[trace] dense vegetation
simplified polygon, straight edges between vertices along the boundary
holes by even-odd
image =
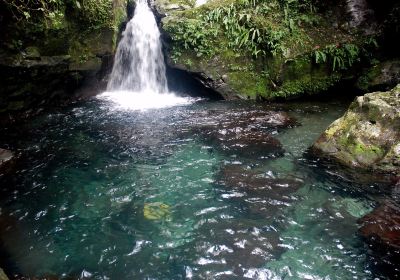
[[[241,49],[247,51],[255,56],[269,54],[285,53],[285,48],[282,43],[282,39],[290,33],[296,33],[295,20],[302,21],[313,21],[311,17],[300,16],[299,11],[303,9],[308,9],[311,11],[314,9],[311,0],[303,1],[277,1],[255,0],[239,0],[237,1],[227,1],[226,5],[212,5],[197,10],[199,11],[191,21],[185,22],[183,21],[176,25],[171,27],[175,41],[182,44],[186,49],[193,48],[199,56],[212,53],[212,41],[224,34],[228,40],[228,46],[236,50]],[[280,19],[281,13],[276,13],[277,8],[284,11],[285,17]],[[265,20],[268,16],[272,20],[268,22]],[[284,25],[279,24],[284,21]]]
[[[204,5],[197,7],[189,1],[168,1],[192,7],[177,11],[169,11],[169,15],[163,21],[163,27],[172,38],[170,52],[173,62],[197,72],[202,72],[206,69],[213,68],[212,79],[218,79],[218,74],[226,76],[229,86],[246,98],[257,98],[292,97],[309,93],[316,93],[327,89],[340,80],[345,72],[357,65],[368,64],[373,60],[370,52],[378,45],[374,35],[366,35],[350,27],[346,15],[333,15],[333,4],[329,1],[307,0],[210,0]],[[210,66],[209,60],[219,60]]]
[[[3,2],[0,1],[0,8],[3,12],[0,22],[6,29],[0,34],[0,42],[1,47],[12,51],[24,51],[25,48],[33,45],[37,47],[45,54],[52,55],[66,53],[64,45],[70,48],[70,41],[85,41],[85,38],[102,29],[117,30],[118,26],[121,21],[121,17],[126,14],[126,4],[121,3],[127,1],[119,0],[35,0],[30,1],[10,0],[2,0]],[[116,4],[120,6],[119,10],[115,9]],[[53,43],[58,37],[60,42]]]
[[[109,12],[112,10],[113,0],[47,0],[49,1],[41,0],[24,1],[16,0],[4,0],[8,11],[12,13],[13,19],[24,25],[34,25],[38,28],[56,28],[62,26],[66,13],[73,13],[84,25],[84,27],[96,28],[112,24],[112,14]]]
[[[291,57],[290,49],[295,44],[299,44],[299,49],[313,43],[305,28],[312,29],[323,22],[321,15],[317,12],[319,2],[314,0],[243,0],[231,1],[227,0],[223,6],[220,1],[214,1],[209,5],[200,7],[194,11],[185,13],[185,16],[172,24],[167,24],[166,29],[173,35],[174,47],[173,54],[175,58],[181,55],[181,49],[196,51],[196,56],[213,56],[217,50],[214,46],[225,40],[229,49],[245,52],[256,58],[260,56],[281,55],[285,57]],[[347,42],[339,41],[335,44],[330,44],[323,48],[316,46],[313,55],[316,63],[322,63],[329,62],[334,70],[346,69],[351,66],[357,61],[361,50],[352,42],[355,38],[346,38]]]

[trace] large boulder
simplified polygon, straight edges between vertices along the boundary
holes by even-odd
[[[390,91],[370,93],[356,98],[349,108],[345,115],[332,123],[313,145],[311,149],[312,153],[318,156],[327,157],[351,167],[356,167],[368,170],[373,170],[380,173],[393,173],[396,175],[400,175],[400,84]]]

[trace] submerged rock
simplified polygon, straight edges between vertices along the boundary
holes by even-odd
[[[153,202],[151,203],[145,203],[143,211],[144,215],[145,218],[149,220],[159,220],[166,219],[170,218],[171,215],[170,206],[166,204],[159,202]]]
[[[218,175],[218,182],[229,190],[233,190],[238,195],[234,195],[232,198],[246,201],[249,213],[266,217],[273,218],[280,214],[279,210],[281,210],[295,200],[293,193],[297,191],[302,185],[302,181],[290,178],[276,178],[268,176],[265,172],[258,170],[253,170],[240,165],[225,165],[220,171]]]
[[[387,201],[386,203],[377,208],[367,215],[360,219],[361,227],[359,231],[362,236],[367,239],[367,242],[372,246],[376,246],[376,250],[383,250],[388,249],[396,251],[400,257],[400,208],[396,205]]]
[[[279,178],[273,178],[266,176],[266,174],[262,172],[249,169],[239,165],[225,165],[221,170],[219,174],[221,183],[226,186],[232,188],[241,189],[252,194],[258,195],[262,197],[272,197],[284,200],[288,199],[287,195],[298,190],[302,183],[293,179]]]
[[[369,214],[360,219],[359,222],[361,225],[359,233],[372,250],[372,256],[375,260],[374,263],[377,268],[382,271],[393,279],[400,277],[400,270],[395,268],[395,264],[400,264],[400,207],[392,202],[386,201],[384,204],[377,208]]]
[[[344,116],[332,123],[313,145],[311,149],[312,154],[333,159],[345,165],[383,173],[389,173],[400,174],[400,84],[392,90],[387,92],[376,92],[367,94],[356,98]]]
[[[231,112],[209,111],[206,115],[202,116],[194,125],[193,132],[202,138],[216,146],[222,152],[230,156],[240,156],[246,158],[255,158],[274,157],[282,155],[284,151],[281,143],[268,132],[273,129],[289,127],[297,124],[296,120],[290,117],[287,113],[274,111],[269,111]]]
[[[259,132],[245,131],[238,129],[233,131],[225,130],[214,132],[212,136],[212,142],[217,143],[220,148],[225,154],[243,157],[248,157],[252,158],[257,157],[259,158],[279,156],[283,154],[283,148],[281,143],[276,139],[270,135],[266,133]]]

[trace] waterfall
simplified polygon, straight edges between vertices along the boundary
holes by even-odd
[[[147,0],[137,0],[134,16],[128,23],[120,41],[116,52],[114,64],[107,87],[107,91],[97,97],[100,99],[110,101],[122,108],[127,109],[140,110],[152,108],[159,108],[192,103],[192,99],[175,96],[174,94],[169,92],[166,77],[166,70],[160,37],[160,33],[154,16],[148,5]]]
[[[138,0],[133,18],[128,23],[118,46],[115,58],[115,62],[107,89],[108,91],[123,90],[127,90],[137,92],[149,92],[164,93],[168,91],[164,60],[160,38],[160,33],[154,16],[148,5],[146,0]]]

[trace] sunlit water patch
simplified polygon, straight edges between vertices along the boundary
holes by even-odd
[[[1,128],[0,141],[22,155],[12,174],[0,176],[0,243],[5,262],[0,264],[8,274],[35,277],[50,276],[95,279],[343,279],[375,279],[367,258],[367,250],[357,234],[357,220],[377,205],[373,196],[354,191],[359,187],[356,183],[330,176],[302,155],[327,124],[343,113],[345,106],[339,103],[307,103],[282,106],[234,102],[202,102],[149,110],[113,110],[114,106],[106,100],[95,100],[42,116],[25,125]]]

